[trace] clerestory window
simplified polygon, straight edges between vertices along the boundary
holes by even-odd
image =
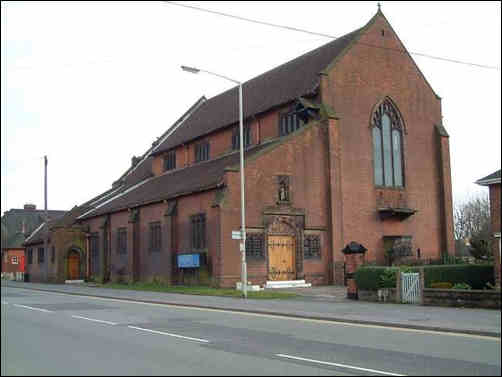
[[[373,158],[374,162],[374,177],[376,186],[393,187],[404,187],[403,150],[403,126],[401,118],[396,108],[390,100],[386,99],[376,110],[372,117]]]

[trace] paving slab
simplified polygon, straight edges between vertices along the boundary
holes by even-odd
[[[154,303],[228,310],[238,312],[246,312],[302,318],[310,318],[331,321],[406,328],[480,335],[496,337],[501,337],[501,310],[485,309],[459,308],[438,307],[402,304],[377,303],[349,300],[341,296],[343,289],[332,287],[317,288],[311,291],[310,296],[304,291],[300,296],[290,299],[247,299],[227,297],[193,295],[104,288],[95,287],[85,284],[46,284],[6,281],[2,281],[2,288],[6,286],[18,288],[51,291],[76,295],[93,296]]]

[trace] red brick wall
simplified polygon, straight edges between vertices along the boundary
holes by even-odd
[[[129,222],[129,211],[123,211],[112,214],[110,217],[111,239],[111,262],[112,266],[110,279],[116,281],[121,279],[128,280],[132,279],[132,271],[129,259],[131,256],[133,251],[132,244],[132,226]],[[118,244],[117,246],[118,228],[125,228],[127,231],[127,252],[124,254],[119,254],[117,251]]]
[[[169,281],[171,272],[167,269],[170,265],[170,255],[166,254],[165,246],[168,241],[165,232],[162,232],[162,237],[161,242],[162,250],[153,252],[149,250],[150,232],[150,223],[155,222],[160,222],[162,231],[165,229],[165,223],[166,219],[164,215],[168,205],[164,203],[159,203],[148,206],[141,207],[139,216],[140,226],[140,239],[139,243],[140,247],[140,279],[143,281],[149,281],[155,279],[162,281]]]
[[[408,55],[391,50],[403,48],[383,17],[378,17],[361,38],[337,63],[325,78],[323,100],[330,104],[340,118],[337,122],[340,134],[340,181],[333,184],[341,184],[341,198],[343,218],[342,245],[354,240],[368,248],[367,259],[383,262],[383,236],[399,234],[413,236],[413,249],[421,248],[423,257],[438,257],[444,238],[440,215],[442,205],[441,182],[442,167],[438,163],[438,146],[435,125],[441,123],[441,112],[440,101],[423,78]],[[405,189],[396,193],[391,190],[378,190],[374,185],[372,133],[370,126],[370,117],[375,106],[387,96],[393,100],[402,114],[406,129],[404,140]],[[403,195],[408,207],[419,211],[405,221],[380,221],[376,209],[381,191],[386,196]],[[389,49],[373,48],[361,43],[385,46]],[[451,208],[451,198],[444,208]],[[381,30],[385,30],[385,37],[381,36]]]
[[[85,221],[84,225],[85,224],[89,226],[89,233],[97,232],[99,235],[99,252],[100,256],[104,255],[103,254],[103,230],[101,227],[105,220],[106,216],[99,216]],[[94,274],[93,273],[92,258],[90,255],[90,249],[87,257],[89,262],[89,267],[90,275]],[[99,263],[101,276],[104,272],[104,267],[105,269],[103,258],[101,257]],[[100,276],[95,276],[93,277],[97,278]]]
[[[491,217],[492,227],[492,233],[499,233],[500,235],[501,229],[501,183],[489,186],[490,204]],[[494,238],[492,244],[492,248],[494,257],[495,265],[495,278],[498,286],[500,286],[501,273],[500,256],[500,238]]]
[[[2,262],[2,272],[9,272],[7,273],[16,272],[25,272],[22,268],[21,258],[24,257],[24,249],[9,249],[4,251]],[[18,263],[16,264],[12,264],[12,257],[17,257]]]
[[[300,131],[298,136],[294,136],[268,152],[263,153],[254,158],[247,160],[245,169],[246,201],[246,228],[251,228],[251,231],[263,231],[263,209],[267,206],[274,206],[277,201],[277,175],[290,175],[290,194],[292,207],[305,209],[305,228],[321,235],[322,261],[305,261],[304,270],[307,279],[326,283],[330,249],[323,231],[328,226],[326,205],[327,197],[323,135],[323,131],[319,124]],[[240,172],[227,172],[226,177],[228,189],[224,204],[221,210],[222,219],[221,232],[223,258],[222,263],[222,286],[234,286],[235,282],[240,280],[240,262],[239,241],[230,239],[232,230],[239,230],[241,222],[240,213]],[[267,275],[267,259],[260,261],[250,260],[248,264],[248,276],[251,283],[264,283]]]
[[[492,232],[495,233],[502,231],[501,230],[501,184],[500,183],[493,185],[489,186],[490,206],[491,217],[492,227]]]
[[[212,207],[215,197],[216,191],[214,190],[179,198],[177,202],[177,214],[175,218],[175,229],[176,229],[174,253],[188,253],[207,252],[209,268],[209,278],[217,278],[214,273],[218,268],[218,259],[220,244],[219,217],[218,213],[219,209],[216,207]],[[206,218],[206,250],[194,250],[192,247],[190,217],[199,213],[204,213]],[[178,279],[180,278],[179,271],[176,270]]]
[[[32,264],[28,264],[28,253],[26,253],[25,268],[25,272],[29,274],[29,282],[42,282],[46,279],[44,278],[45,274],[45,268],[47,261],[48,254],[46,250],[44,253],[44,263],[39,265],[39,260],[38,256],[39,254],[38,249],[44,247],[44,243],[41,243],[36,245],[30,246],[26,248],[28,250],[30,247],[33,251],[33,255]]]
[[[176,148],[176,167],[181,168],[195,163],[195,145],[207,139],[210,143],[210,158],[213,159],[232,151],[232,137],[234,129],[239,124],[214,133],[198,140],[189,142],[187,145]],[[244,126],[251,126],[251,144],[257,144],[265,140],[278,137],[278,110],[274,110],[261,115],[252,120],[245,122]],[[163,161],[165,154],[161,154],[152,160],[152,171],[155,176],[163,174]]]

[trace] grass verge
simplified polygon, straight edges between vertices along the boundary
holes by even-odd
[[[92,283],[93,286],[101,288],[122,289],[159,292],[198,295],[212,296],[233,297],[239,298],[242,297],[242,292],[235,289],[214,288],[205,286],[171,286],[155,283],[133,283],[129,284],[125,283],[105,283],[107,284]],[[289,292],[283,292],[264,290],[265,291],[251,292],[248,291],[248,298],[259,299],[288,299],[297,297],[297,294]]]

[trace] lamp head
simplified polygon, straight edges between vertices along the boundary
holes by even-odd
[[[185,66],[181,66],[182,70],[192,73],[196,74],[200,72],[200,70],[196,68]]]

